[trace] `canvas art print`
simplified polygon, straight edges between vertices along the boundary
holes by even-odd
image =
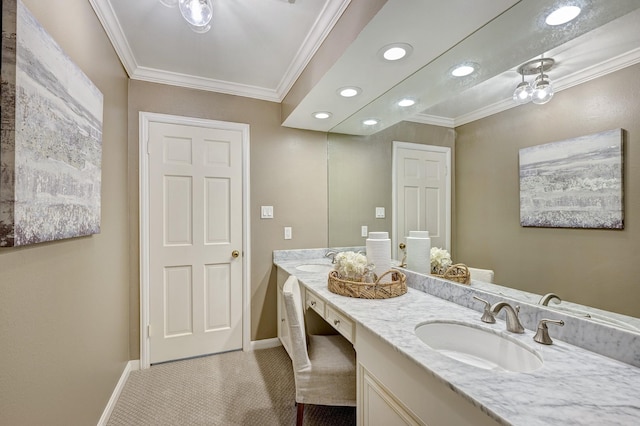
[[[103,96],[88,78],[68,57],[19,0],[2,0],[2,137],[0,143],[0,247],[17,246],[99,233],[101,210],[101,168]]]
[[[612,229],[623,229],[623,147],[622,128],[581,137],[522,149],[519,154],[520,168],[520,209],[521,225],[527,227],[601,228]]]

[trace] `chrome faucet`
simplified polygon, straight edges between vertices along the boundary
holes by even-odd
[[[332,262],[332,264],[335,264],[336,262],[335,255],[336,257],[337,253],[336,251],[328,251],[325,255],[324,257],[331,258]]]
[[[561,301],[562,301],[560,297],[554,293],[548,293],[543,296],[542,297],[538,303],[539,305],[548,306],[549,302],[555,299],[554,303],[557,304],[561,303]]]
[[[498,302],[491,306],[489,310],[494,316],[498,314],[502,309],[506,309],[506,325],[507,331],[520,334],[524,333],[524,328],[520,322],[518,317],[519,311],[519,305],[514,308],[506,302]]]

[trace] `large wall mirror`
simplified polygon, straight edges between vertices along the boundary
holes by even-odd
[[[455,106],[467,93],[470,104],[475,104],[483,87],[471,87],[428,107],[427,116],[455,111],[451,125],[436,125],[402,121],[370,136],[354,136],[331,132],[328,137],[329,221],[329,245],[334,247],[363,246],[362,226],[367,226],[369,231],[393,231],[391,169],[392,141],[398,141],[452,147],[454,167],[452,231],[452,253],[456,261],[495,271],[496,292],[508,288],[520,291],[523,298],[534,303],[543,295],[552,292],[558,294],[563,301],[560,305],[550,302],[549,307],[573,309],[577,316],[588,315],[616,326],[615,321],[628,328],[640,332],[640,280],[640,218],[640,201],[634,195],[640,183],[640,170],[633,164],[640,164],[640,126],[635,117],[640,116],[640,100],[628,94],[640,92],[640,65],[637,56],[619,55],[618,64],[596,77],[570,85],[557,80],[557,94],[547,105],[499,106],[494,97],[488,102],[496,114],[484,114],[480,119],[468,119],[473,114]],[[625,230],[522,228],[519,222],[518,151],[522,148],[571,138],[617,128],[624,129],[624,156]],[[638,47],[637,25],[640,21],[640,3],[623,2],[629,10],[611,12],[616,16],[582,34],[548,50],[537,40],[538,54],[554,54],[557,59],[558,75],[561,67],[588,68],[590,54],[599,39],[616,37],[615,31],[631,32],[636,39],[621,48],[629,51]],[[509,98],[518,82],[517,63],[512,63],[506,83],[503,74],[497,87],[508,92],[501,98]],[[475,61],[491,60],[494,50],[491,45],[485,45]],[[591,3],[605,9],[614,2],[578,1],[586,11]],[[385,207],[385,218],[375,218],[375,207]],[[599,58],[597,65],[612,59]]]

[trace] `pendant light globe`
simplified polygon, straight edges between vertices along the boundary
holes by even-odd
[[[213,12],[211,0],[179,0],[179,9],[184,19],[193,27],[201,29],[207,27],[211,21]]]

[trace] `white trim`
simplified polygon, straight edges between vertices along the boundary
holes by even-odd
[[[138,67],[138,65],[128,41],[113,9],[110,2],[106,0],[89,0],[89,1],[95,12],[125,69],[130,77]]]
[[[557,79],[553,79],[552,82],[556,93],[561,91],[587,82],[604,76],[636,64],[640,62],[640,48],[637,48],[600,63],[583,69],[570,75]],[[404,120],[420,123],[454,128],[507,110],[519,106],[510,97],[453,118],[442,117],[419,113]]]
[[[251,329],[251,303],[250,280],[251,275],[250,218],[250,128],[249,124],[228,122],[162,114],[140,111],[139,116],[139,183],[140,193],[139,197],[140,219],[140,368],[145,369],[150,367],[150,361],[148,339],[149,309],[149,227],[148,217],[150,213],[149,198],[148,130],[151,122],[233,130],[242,131],[243,213],[243,304],[242,308],[243,316],[242,332],[243,350],[248,351],[251,345],[250,335]]]
[[[450,118],[437,116],[433,115],[429,115],[424,113],[419,113],[415,115],[407,118],[404,121],[416,122],[417,123],[433,125],[450,128],[454,128],[456,124],[454,119]]]
[[[131,79],[165,84],[228,94],[276,102],[281,102],[302,73],[352,0],[328,0],[302,43],[281,79],[276,88],[266,88],[219,80],[193,75],[177,73],[138,65],[137,60],[114,10],[108,0],[88,0],[93,8],[127,73]]]
[[[264,339],[251,342],[250,349],[251,351],[264,349],[268,349],[277,347],[282,346],[280,339],[276,337],[277,338]]]
[[[99,426],[106,426],[115,406],[120,395],[125,385],[131,371],[134,371],[139,369],[140,364],[139,360],[131,360],[126,364],[124,369],[119,380],[116,385],[108,402],[97,424]]]
[[[445,214],[448,219],[445,231],[445,248],[449,251],[451,251],[452,199],[451,193],[452,185],[451,148],[447,147],[410,143],[397,141],[393,141],[392,146],[392,245],[392,255],[397,254],[398,240],[398,232],[397,219],[398,215],[397,194],[397,169],[396,162],[398,149],[407,149],[443,153],[446,155],[446,169],[447,179],[445,195],[446,210]]]
[[[281,102],[302,73],[324,41],[352,0],[330,0],[325,3],[324,8],[316,20],[286,71],[276,89],[279,98],[278,102]]]
[[[275,90],[225,81],[167,71],[139,66],[133,72],[131,76],[132,79],[175,86],[240,96],[275,102],[279,102],[283,99]]]

